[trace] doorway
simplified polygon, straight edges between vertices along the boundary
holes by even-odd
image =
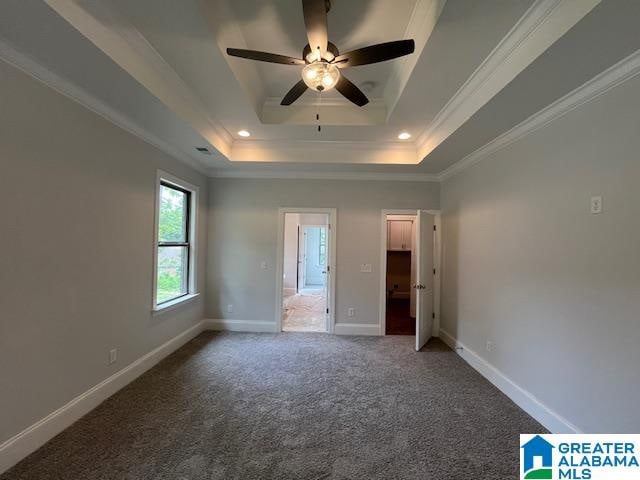
[[[386,249],[386,316],[385,335],[416,335],[416,291],[412,287],[416,282],[415,246],[416,244],[415,215],[386,215],[387,228]]]
[[[282,242],[279,241],[279,253],[283,254],[279,264],[282,268],[279,277],[282,282],[282,289],[278,288],[278,321],[281,331],[290,332],[332,332],[332,271],[332,234],[331,211],[289,209],[281,212],[282,234]]]
[[[440,255],[438,226],[439,220],[438,212],[415,210],[383,210],[381,217],[381,253],[380,334],[385,335],[410,335],[415,337],[415,349],[420,350],[432,335],[438,334],[439,303],[439,259]]]

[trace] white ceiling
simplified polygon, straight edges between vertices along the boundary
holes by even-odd
[[[279,107],[279,99],[299,78],[299,67],[253,62],[226,56],[226,47],[247,48],[300,57],[306,39],[299,0],[183,0],[174,3],[145,0],[6,0],[0,20],[0,44],[46,68],[49,84],[53,74],[60,89],[80,90],[109,112],[106,116],[164,149],[210,173],[240,171],[305,173],[342,172],[393,175],[436,174],[529,115],[532,109],[587,80],[592,71],[583,68],[556,88],[546,83],[536,101],[512,102],[533,84],[526,79],[548,67],[563,71],[546,57],[564,46],[572,33],[585,24],[582,42],[600,25],[591,18],[613,12],[595,0],[446,0],[334,0],[329,17],[329,36],[342,52],[365,45],[406,38],[416,38],[416,53],[403,59],[345,70],[346,75],[366,92],[372,102],[362,110],[333,94],[325,96],[321,112],[323,128],[319,135],[313,123],[317,98],[309,91],[292,107]],[[611,40],[609,49],[600,47],[603,60],[616,48],[622,53],[635,45],[630,41],[618,46]],[[208,145],[214,155],[206,156],[195,153],[195,146]],[[412,140],[400,142],[396,134],[405,130],[412,133]],[[247,128],[252,134],[249,140],[240,139],[236,131]],[[496,109],[511,113],[496,117]]]

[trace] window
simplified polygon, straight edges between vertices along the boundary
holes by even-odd
[[[194,219],[194,200],[196,189],[174,179],[167,175],[160,175],[158,187],[157,222],[157,236],[155,274],[154,309],[158,310],[184,299],[195,293],[193,256],[194,252],[193,238],[195,238]]]
[[[320,226],[319,237],[319,266],[326,266],[326,253],[327,249],[326,228]]]

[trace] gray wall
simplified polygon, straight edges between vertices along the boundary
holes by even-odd
[[[204,287],[207,182],[204,177],[7,64],[0,62],[0,293],[0,443],[74,398],[203,318],[202,299],[160,316],[151,316],[154,213],[156,170],[163,169],[201,187],[199,249],[198,253],[200,286]],[[118,347],[118,362],[108,366],[109,350]]]
[[[640,428],[640,347],[640,202],[638,198],[640,179],[640,78],[636,78],[579,108],[444,182],[442,188],[444,251],[442,327],[560,415],[587,432],[637,432]],[[603,195],[604,214],[590,215],[590,196]],[[486,350],[486,340],[495,342],[492,352]]]
[[[439,183],[405,182],[245,179],[211,179],[209,186],[209,243],[207,273],[207,296],[206,313],[209,318],[274,322],[275,312],[275,290],[278,207],[313,207],[337,209],[336,323],[378,324],[380,277],[380,260],[381,210],[387,208],[439,209]],[[363,263],[372,263],[374,273],[360,273],[359,265]],[[347,307],[356,307],[356,317],[347,318]],[[267,261],[268,269],[264,271],[260,269],[260,261]],[[227,304],[234,305],[234,313],[227,313]]]

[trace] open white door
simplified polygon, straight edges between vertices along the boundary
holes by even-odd
[[[434,241],[434,216],[423,211],[418,211],[416,230],[416,258],[417,262],[416,282],[413,286],[416,291],[417,296],[416,301],[416,351],[419,351],[426,343],[432,335],[433,323],[433,292],[434,288],[433,263]]]

